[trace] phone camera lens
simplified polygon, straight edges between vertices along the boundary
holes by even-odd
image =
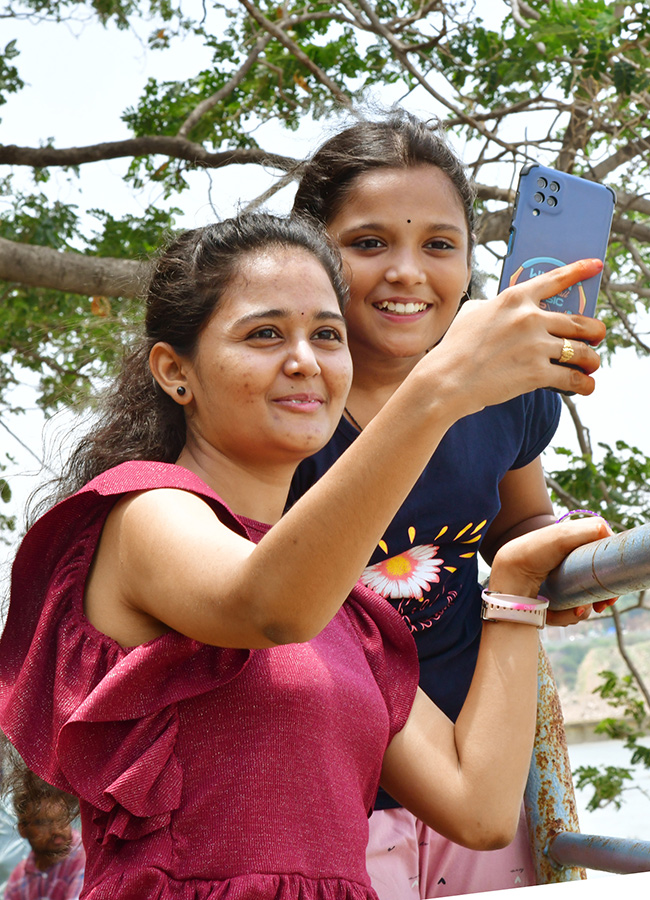
[[[548,206],[552,207],[556,207],[557,205],[557,200],[555,197],[551,196],[547,199],[546,203],[547,201]]]
[[[547,185],[547,180],[543,177],[539,177],[537,180],[537,186],[541,188],[545,188]]]
[[[545,200],[544,194],[540,192],[535,192],[534,197],[535,202],[540,203],[544,202],[544,198]]]
[[[552,181],[549,186],[551,191],[555,193],[559,192],[560,188],[560,186],[557,182],[553,181]]]
[[[540,214],[540,210],[535,208],[532,213],[534,217],[538,217]]]

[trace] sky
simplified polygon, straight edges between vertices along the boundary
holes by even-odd
[[[137,32],[117,30],[113,25],[105,29],[92,23],[33,23],[4,20],[2,42],[17,38],[21,54],[16,63],[27,87],[0,108],[0,143],[34,146],[49,138],[59,147],[90,144],[130,136],[120,117],[124,109],[135,102],[148,77],[171,79],[187,77],[209,62],[208,54],[188,40],[170,54],[150,51],[146,44],[147,24]],[[574,399],[595,446],[601,440],[612,444],[618,437],[650,454],[650,418],[644,411],[650,360],[638,360],[633,350],[617,352],[613,367],[605,366],[597,375],[597,390],[591,397]],[[121,160],[83,166],[80,178],[53,169],[51,188],[64,200],[107,209],[118,215],[128,212],[139,215],[150,203],[165,204],[159,185],[151,184],[135,195],[122,179],[126,166]],[[185,210],[179,226],[192,227],[235,213],[242,198],[249,199],[270,186],[271,176],[256,167],[241,167],[237,173],[196,173],[191,190],[167,202]],[[29,415],[4,419],[17,438],[0,428],[0,446],[15,455],[18,463],[6,473],[16,497],[11,509],[21,515],[25,497],[33,484],[38,462],[18,441],[42,456],[42,418],[33,411]],[[297,134],[266,126],[262,143],[266,148],[301,158],[309,153],[336,128],[336,123],[311,123]],[[565,410],[554,445],[576,447],[574,430]],[[289,209],[292,188],[274,198],[272,211],[283,212]],[[413,111],[428,115],[435,111],[429,102],[418,108],[417,99],[409,104]],[[33,391],[26,385],[19,396],[27,407],[33,407]],[[47,429],[47,435],[65,427],[65,421]],[[397,98],[387,93],[380,98],[386,104]],[[486,256],[484,265],[494,269],[493,258]],[[8,167],[0,167],[0,177],[8,173]]]

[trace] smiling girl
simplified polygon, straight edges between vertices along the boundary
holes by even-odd
[[[299,466],[291,496],[300,497],[359,438],[427,355],[434,357],[445,348],[449,329],[471,285],[475,190],[441,130],[400,112],[382,122],[360,122],[328,140],[306,166],[295,197],[294,211],[317,219],[340,247],[351,294],[346,316],[354,376],[344,415],[328,447]],[[422,474],[368,558],[361,581],[390,600],[410,628],[418,648],[421,687],[453,721],[458,717],[473,675],[481,635],[481,591],[478,581],[478,553],[490,564],[498,548],[516,536],[555,521],[539,456],[555,433],[560,413],[558,394],[539,389],[457,419],[442,440]],[[369,871],[382,900],[413,897],[415,887],[423,898],[535,883],[524,817],[513,845],[498,854],[470,854],[442,839],[381,791],[370,824]],[[484,301],[485,332],[466,336],[466,350],[479,355],[493,336],[492,310],[498,315],[497,301]],[[599,339],[601,325],[574,315],[570,320],[584,340]],[[568,624],[590,614],[587,607],[554,615],[553,624]],[[430,395],[454,403],[444,383],[430,382]]]
[[[551,365],[564,342],[586,334],[568,317],[540,312],[538,301],[600,268],[599,261],[585,261],[504,294],[495,315],[474,304],[448,332],[443,349],[417,366],[350,451],[286,516],[282,515],[295,465],[328,441],[343,411],[352,373],[342,312],[346,291],[337,254],[306,224],[253,216],[187,232],[173,242],[156,263],[147,298],[145,326],[93,429],[74,454],[61,486],[63,499],[33,525],[20,547],[13,570],[11,607],[0,645],[0,725],[32,769],[49,782],[79,797],[87,862],[84,899],[153,898],[160,900],[375,900],[365,866],[368,816],[380,781],[418,816],[452,839],[481,849],[502,845],[514,834],[534,729],[537,629],[545,615],[536,595],[542,578],[574,548],[608,533],[602,520],[562,524],[508,544],[493,563],[491,596],[474,680],[455,727],[417,687],[417,658],[411,636],[397,613],[373,592],[355,583],[374,547],[445,432],[459,418],[544,383],[589,394],[595,385],[591,376]],[[591,372],[599,365],[595,351],[576,342],[576,359]]]

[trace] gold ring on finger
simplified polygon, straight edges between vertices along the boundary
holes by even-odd
[[[575,352],[573,347],[571,343],[568,339],[564,339],[562,351],[558,361],[561,364],[569,362],[573,357]]]

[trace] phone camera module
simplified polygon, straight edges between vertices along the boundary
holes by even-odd
[[[547,185],[547,180],[543,177],[539,177],[537,180],[537,186],[541,188],[545,188]]]
[[[549,196],[546,202],[548,206],[552,207],[556,207],[558,202],[556,198],[552,196]]]
[[[534,199],[536,203],[543,203],[545,198],[543,193],[539,192],[535,192],[533,200]]]
[[[555,193],[559,192],[560,188],[560,186],[558,182],[552,181],[549,186],[551,191]]]

